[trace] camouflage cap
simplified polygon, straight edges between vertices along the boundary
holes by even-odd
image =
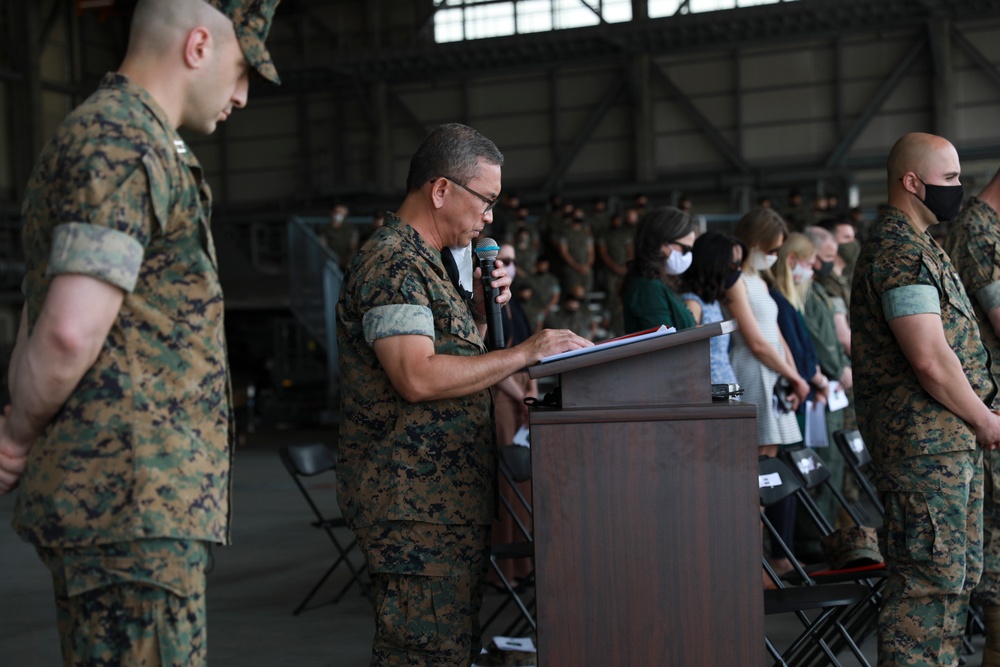
[[[280,84],[280,79],[264,43],[268,34],[275,9],[281,0],[205,0],[232,20],[239,43],[246,59],[261,76],[276,84]]]
[[[867,566],[885,562],[880,552],[876,530],[867,526],[851,526],[839,528],[821,539],[821,545],[824,555],[831,566],[836,569]]]

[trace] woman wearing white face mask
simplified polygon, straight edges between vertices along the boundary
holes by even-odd
[[[789,395],[794,411],[809,393],[809,386],[796,369],[792,356],[778,326],[778,308],[762,276],[777,260],[778,252],[788,232],[786,224],[776,212],[770,209],[755,209],[743,217],[737,224],[733,233],[745,243],[749,252],[744,260],[742,277],[726,291],[728,309],[739,325],[739,331],[731,334],[730,355],[736,376],[744,392],[743,401],[757,405],[757,442],[760,455],[775,456],[779,445],[797,443],[802,437],[793,412],[777,414],[772,406],[775,385],[779,377],[787,378],[791,388]]]
[[[686,271],[692,260],[692,248],[695,238],[695,228],[689,217],[677,208],[661,207],[652,210],[644,216],[637,227],[634,243],[634,258],[628,265],[621,291],[624,318],[625,332],[632,333],[665,325],[681,330],[695,326],[694,318],[678,295],[677,277]]]
[[[778,306],[778,319],[779,329],[789,349],[799,374],[808,380],[810,385],[816,392],[815,400],[825,403],[828,381],[821,371],[817,352],[803,317],[806,297],[814,273],[813,266],[817,253],[816,248],[807,235],[792,232],[782,245],[776,262],[766,277],[770,287],[769,293]],[[800,428],[804,425],[804,413],[801,405],[797,412]]]

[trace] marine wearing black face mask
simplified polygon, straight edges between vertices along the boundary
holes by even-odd
[[[964,197],[964,189],[962,185],[946,186],[925,183],[921,180],[925,187],[925,196],[922,202],[936,217],[939,222],[945,222],[953,220],[959,214]]]

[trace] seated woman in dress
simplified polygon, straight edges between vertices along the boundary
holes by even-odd
[[[692,263],[692,246],[695,240],[695,227],[688,215],[674,207],[662,207],[651,210],[639,221],[634,242],[634,258],[628,265],[621,291],[625,333],[632,333],[665,325],[679,330],[694,327],[695,319],[677,294],[678,276],[685,272]]]
[[[719,322],[725,319],[722,308],[725,291],[739,279],[745,248],[740,240],[730,235],[715,231],[708,231],[697,238],[693,245],[693,259],[691,267],[681,276],[681,283],[684,291],[680,296],[691,313],[697,325]],[[710,338],[711,380],[713,384],[734,384],[738,383],[729,358],[730,334]]]

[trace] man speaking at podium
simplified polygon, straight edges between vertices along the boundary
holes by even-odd
[[[472,128],[452,123],[437,128],[424,140],[411,160],[404,203],[351,259],[337,309],[342,401],[337,494],[344,515],[364,550],[372,579],[376,627],[371,665],[425,665],[465,667],[480,651],[479,617],[489,553],[490,525],[495,513],[497,452],[489,387],[546,356],[592,344],[567,330],[543,330],[517,347],[485,352],[485,295],[477,267],[474,302],[467,301],[449,278],[440,253],[465,246],[484,233],[500,193],[503,157],[494,143]],[[510,279],[500,266],[491,271],[500,304],[510,299]]]

